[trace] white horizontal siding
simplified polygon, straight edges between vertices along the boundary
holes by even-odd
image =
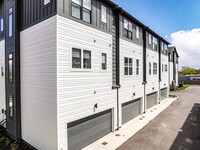
[[[117,98],[116,94],[116,90],[112,90],[112,46],[109,45],[112,44],[112,35],[106,33],[87,26],[60,16],[58,16],[57,39],[57,58],[58,60],[57,65],[58,69],[57,71],[58,79],[57,83],[58,89],[58,125],[59,145],[59,149],[67,150],[67,123],[80,119],[111,108],[116,108]],[[71,54],[71,47],[82,48],[87,50],[91,50],[92,54],[92,70],[88,71],[73,71],[70,66]],[[108,60],[108,71],[101,71],[100,67],[101,59],[101,52],[106,52]],[[97,102],[98,108],[94,111],[94,106]],[[115,116],[115,129],[116,127],[116,115]],[[116,109],[114,109],[115,113],[116,114]]]
[[[42,22],[21,32],[20,44],[21,70],[21,109],[22,139],[29,143],[39,150],[57,150],[57,103],[56,64],[56,16],[53,17]]]
[[[140,98],[144,96],[144,85],[142,84],[143,82],[143,47],[135,44],[131,42],[125,41],[127,40],[120,39],[120,83],[121,87],[119,90],[119,96],[120,104],[139,98]],[[132,58],[133,60],[133,75],[124,75],[124,57]],[[139,59],[139,75],[136,75],[136,59]],[[135,93],[135,96],[133,96],[133,93]],[[121,113],[121,107],[120,109],[120,115]],[[120,124],[121,122],[122,118],[121,120],[120,118]]]
[[[172,84],[173,78],[174,67],[172,62],[168,63],[170,64],[170,86]]]
[[[161,79],[162,81],[160,83],[160,88],[162,89],[168,87],[169,79],[168,77],[169,71],[168,67],[169,69],[168,64],[168,56],[161,54]],[[167,65],[167,71],[165,71],[165,65]],[[163,68],[164,67],[162,72],[162,64],[164,65]]]
[[[5,40],[1,40],[3,41],[0,41],[0,122],[4,119],[5,119],[5,115],[4,113],[3,115],[1,110],[4,109],[4,110],[6,109],[5,98]],[[3,65],[4,71],[4,76],[1,75],[2,74],[1,69],[2,66],[1,65]],[[1,62],[2,61],[4,62]]]
[[[149,94],[150,93],[159,91],[159,63],[158,52],[152,51],[154,50],[147,49],[147,67],[146,65],[147,69],[147,79],[146,90],[146,94]],[[157,74],[153,74],[153,63],[157,63]],[[149,75],[149,61],[151,64],[151,75]],[[154,91],[153,89],[154,86]]]
[[[178,80],[178,73],[179,67],[177,63],[176,64],[176,86],[178,86],[179,85]]]

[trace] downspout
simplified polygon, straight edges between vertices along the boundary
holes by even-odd
[[[146,72],[147,72],[146,69],[146,62],[147,64],[146,59],[146,32],[147,32],[149,28],[147,27],[146,26],[143,30],[143,83],[142,83],[144,86],[144,101],[143,99],[144,103],[144,108],[143,106],[144,111],[143,111],[145,114],[146,110],[146,83],[147,85]]]
[[[161,96],[160,91],[161,93],[160,84],[162,80],[161,77],[161,40],[163,39],[159,39],[159,54],[158,52],[159,56],[159,99],[158,104],[160,104],[160,100]]]

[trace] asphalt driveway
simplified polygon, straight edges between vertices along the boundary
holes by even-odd
[[[172,93],[180,97],[166,109],[162,112],[153,120],[141,130],[137,133],[131,138],[116,150],[200,150],[200,86],[192,86],[185,91],[178,92]]]

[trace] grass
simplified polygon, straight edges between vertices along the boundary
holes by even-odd
[[[175,95],[169,95],[169,97],[178,97]]]
[[[181,88],[177,87],[176,90],[173,91],[182,91],[186,90],[189,86],[182,86],[184,87],[179,87]]]

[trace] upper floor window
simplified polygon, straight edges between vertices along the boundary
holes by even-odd
[[[101,5],[101,20],[103,23],[107,23],[107,8],[103,5]]]
[[[44,0],[44,5],[46,5],[50,3],[52,1],[50,0]]]
[[[11,7],[9,10],[9,36],[10,38],[13,34],[13,9]]]
[[[1,28],[0,26],[1,29],[1,33],[4,29],[4,23],[3,18],[1,18],[1,23],[0,21]]]
[[[158,46],[158,40],[155,38],[153,38],[153,50],[157,50]]]
[[[133,28],[132,23],[128,21],[125,19],[124,20],[124,37],[125,37],[132,40],[132,36]]]
[[[9,56],[8,61],[9,64],[8,65],[8,79],[9,83],[13,83],[13,54],[9,54],[8,58]]]
[[[157,63],[153,63],[153,74],[157,74]]]
[[[91,69],[91,51],[85,50],[80,49],[72,48],[72,68],[77,69]]]
[[[136,38],[139,39],[139,28],[140,27],[136,26]]]
[[[149,75],[151,75],[151,62],[149,62]]]
[[[139,59],[136,59],[136,75],[139,75]]]
[[[129,58],[125,57],[124,60],[124,75],[132,75],[133,73],[133,63],[132,58]]]
[[[101,69],[103,70],[107,70],[107,54],[106,53],[102,53],[101,55],[102,59],[101,64]]]
[[[91,0],[72,0],[72,16],[78,19],[82,20],[86,22],[91,23]]]
[[[152,38],[150,33],[149,35],[149,44],[153,43],[152,42]]]

